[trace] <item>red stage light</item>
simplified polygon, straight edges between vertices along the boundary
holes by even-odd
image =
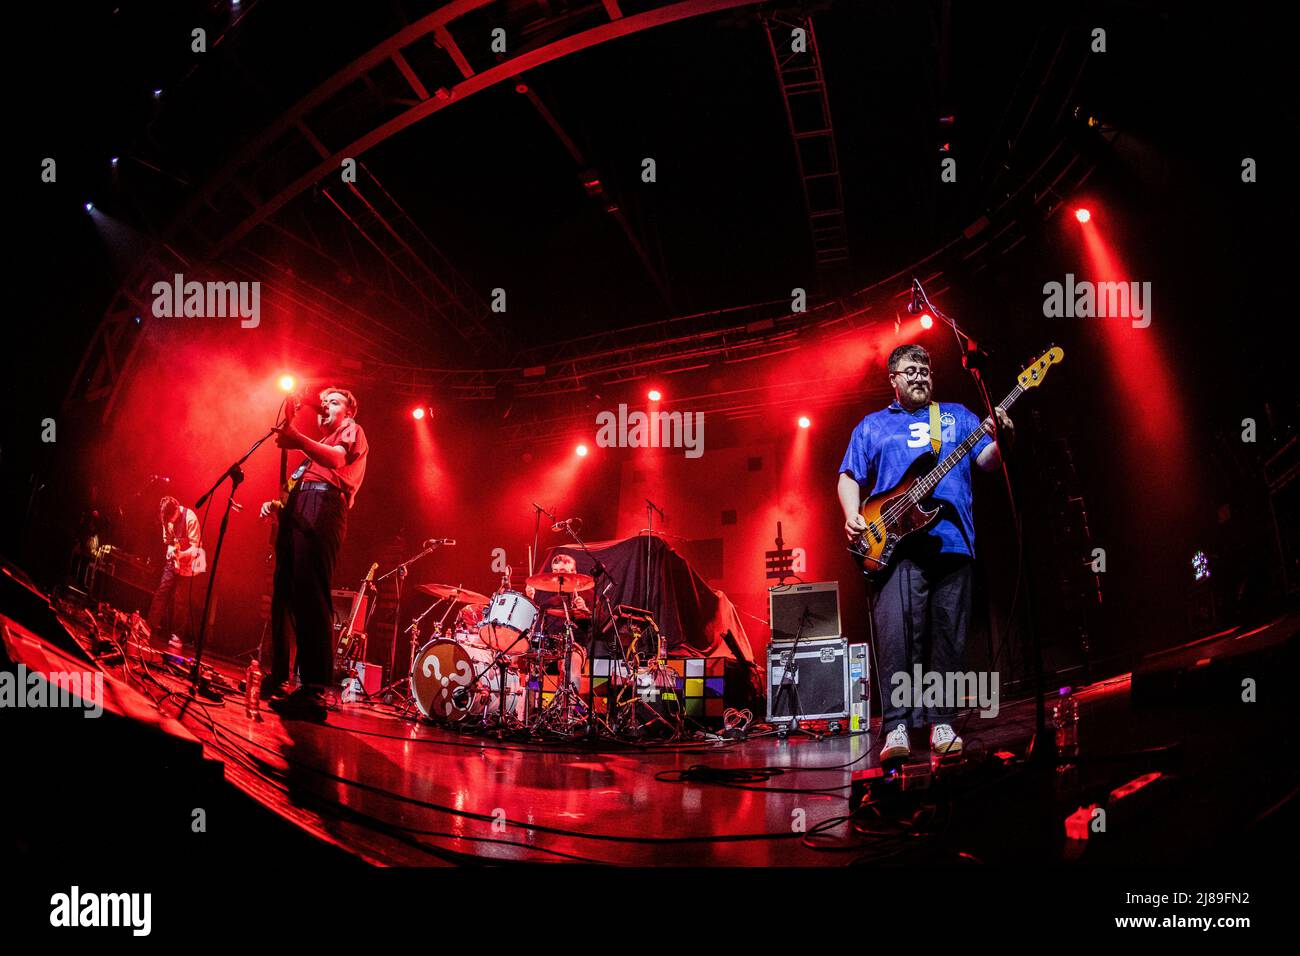
[[[798,420],[798,424],[800,428],[805,429],[809,428],[811,425],[811,419],[807,416],[801,416]]]
[[[575,448],[575,453],[580,457],[584,457],[588,455],[588,447],[584,444],[580,444]]]
[[[932,328],[933,324],[933,318],[927,313],[922,313],[919,320],[922,329],[928,330]]]
[[[296,383],[294,377],[286,374],[281,376],[278,383],[281,390],[288,394],[293,391]]]
[[[661,401],[662,393],[657,389],[651,389],[648,394],[649,401],[656,402]]]
[[[425,409],[421,407],[417,407],[412,411],[412,415],[415,420],[422,420],[425,416]]]
[[[1086,208],[1079,208],[1075,210],[1075,217],[1079,223],[1087,223],[1090,219],[1090,211]]]

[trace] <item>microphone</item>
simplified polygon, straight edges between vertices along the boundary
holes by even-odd
[[[422,546],[424,548],[430,548],[444,546],[452,546],[456,545],[456,540],[449,538],[430,538],[425,541]]]
[[[923,301],[922,290],[919,281],[914,278],[912,283],[911,296],[911,300],[906,309],[908,315],[918,315],[926,311]]]
[[[328,408],[326,404],[318,398],[319,396],[305,390],[293,397],[293,400],[299,407],[311,409],[318,417],[328,417]]]
[[[576,517],[554,523],[551,529],[554,533],[566,530],[580,530],[583,525],[582,519]]]

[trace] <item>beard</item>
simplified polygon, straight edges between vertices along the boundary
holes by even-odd
[[[930,402],[931,390],[929,386],[923,386],[919,388],[908,386],[898,397],[901,404],[905,405],[909,404],[917,406]]]

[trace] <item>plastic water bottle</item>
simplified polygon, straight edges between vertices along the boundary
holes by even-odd
[[[246,716],[251,719],[261,720],[260,686],[262,677],[258,659],[253,657],[245,675],[245,702]]]
[[[1062,687],[1059,691],[1059,696],[1053,711],[1056,747],[1059,757],[1066,760],[1074,760],[1078,754],[1078,710],[1077,701],[1072,694],[1072,687]]]

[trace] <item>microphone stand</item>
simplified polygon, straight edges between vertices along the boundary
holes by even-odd
[[[1046,731],[1045,680],[1041,636],[1034,624],[1031,599],[1026,588],[1025,602],[1027,623],[1030,633],[1035,690],[1035,734],[1029,761],[1038,766],[1056,766],[1055,738]],[[947,324],[953,331],[958,343],[963,349],[963,366],[971,373],[994,428],[994,442],[999,442],[1001,428],[989,394],[981,373],[988,355],[969,334],[962,329],[954,319],[932,305],[920,281],[913,277],[913,289],[929,311]],[[1017,527],[1018,546],[1021,552],[1019,573],[1023,576],[1025,565],[1023,535],[1004,459],[1002,465],[1007,484],[1008,498]]]
[[[531,502],[535,512],[535,521],[532,554],[532,559],[530,560],[529,575],[531,576],[534,571],[531,560],[536,560],[538,556],[540,524],[540,518],[542,514],[546,514],[551,520],[553,525],[558,523],[553,514],[534,502]]]
[[[663,511],[646,497],[647,515],[647,551],[645,573],[645,589],[642,602],[639,606],[648,608],[651,577],[650,569],[652,556],[652,543],[654,535],[653,528],[653,513],[657,511],[662,519],[666,520],[666,516]]]
[[[390,651],[390,664],[389,675],[391,679],[396,671],[398,636],[398,628],[400,624],[401,600],[401,587],[410,565],[437,549],[441,544],[434,544],[423,549],[418,554],[399,564],[374,580],[372,584],[377,596],[379,585],[390,576],[396,575],[397,603],[394,614],[395,618],[393,642]],[[401,679],[394,679],[378,693],[383,694],[391,692],[401,683]],[[423,618],[423,614],[415,620],[417,624]]]
[[[784,695],[790,709],[789,722],[778,726],[778,737],[786,738],[791,730],[820,741],[822,736],[801,726],[800,719],[802,709],[798,692],[798,667],[797,654],[810,611],[805,604],[794,640],[788,652],[788,662],[783,667],[782,680],[772,701],[771,708],[773,722],[780,719],[778,712]]]
[[[213,690],[209,683],[201,676],[201,666],[212,597],[224,540],[227,532],[230,513],[235,503],[234,497],[239,485],[245,478],[241,465],[275,432],[274,427],[253,443],[246,453],[227,468],[195,504],[195,510],[199,510],[229,477],[231,485],[220,524],[217,543],[210,566],[203,612],[196,644],[195,657],[191,672],[191,685],[185,701],[177,716],[183,717],[189,703],[201,696],[211,700],[221,700],[221,695]]]

